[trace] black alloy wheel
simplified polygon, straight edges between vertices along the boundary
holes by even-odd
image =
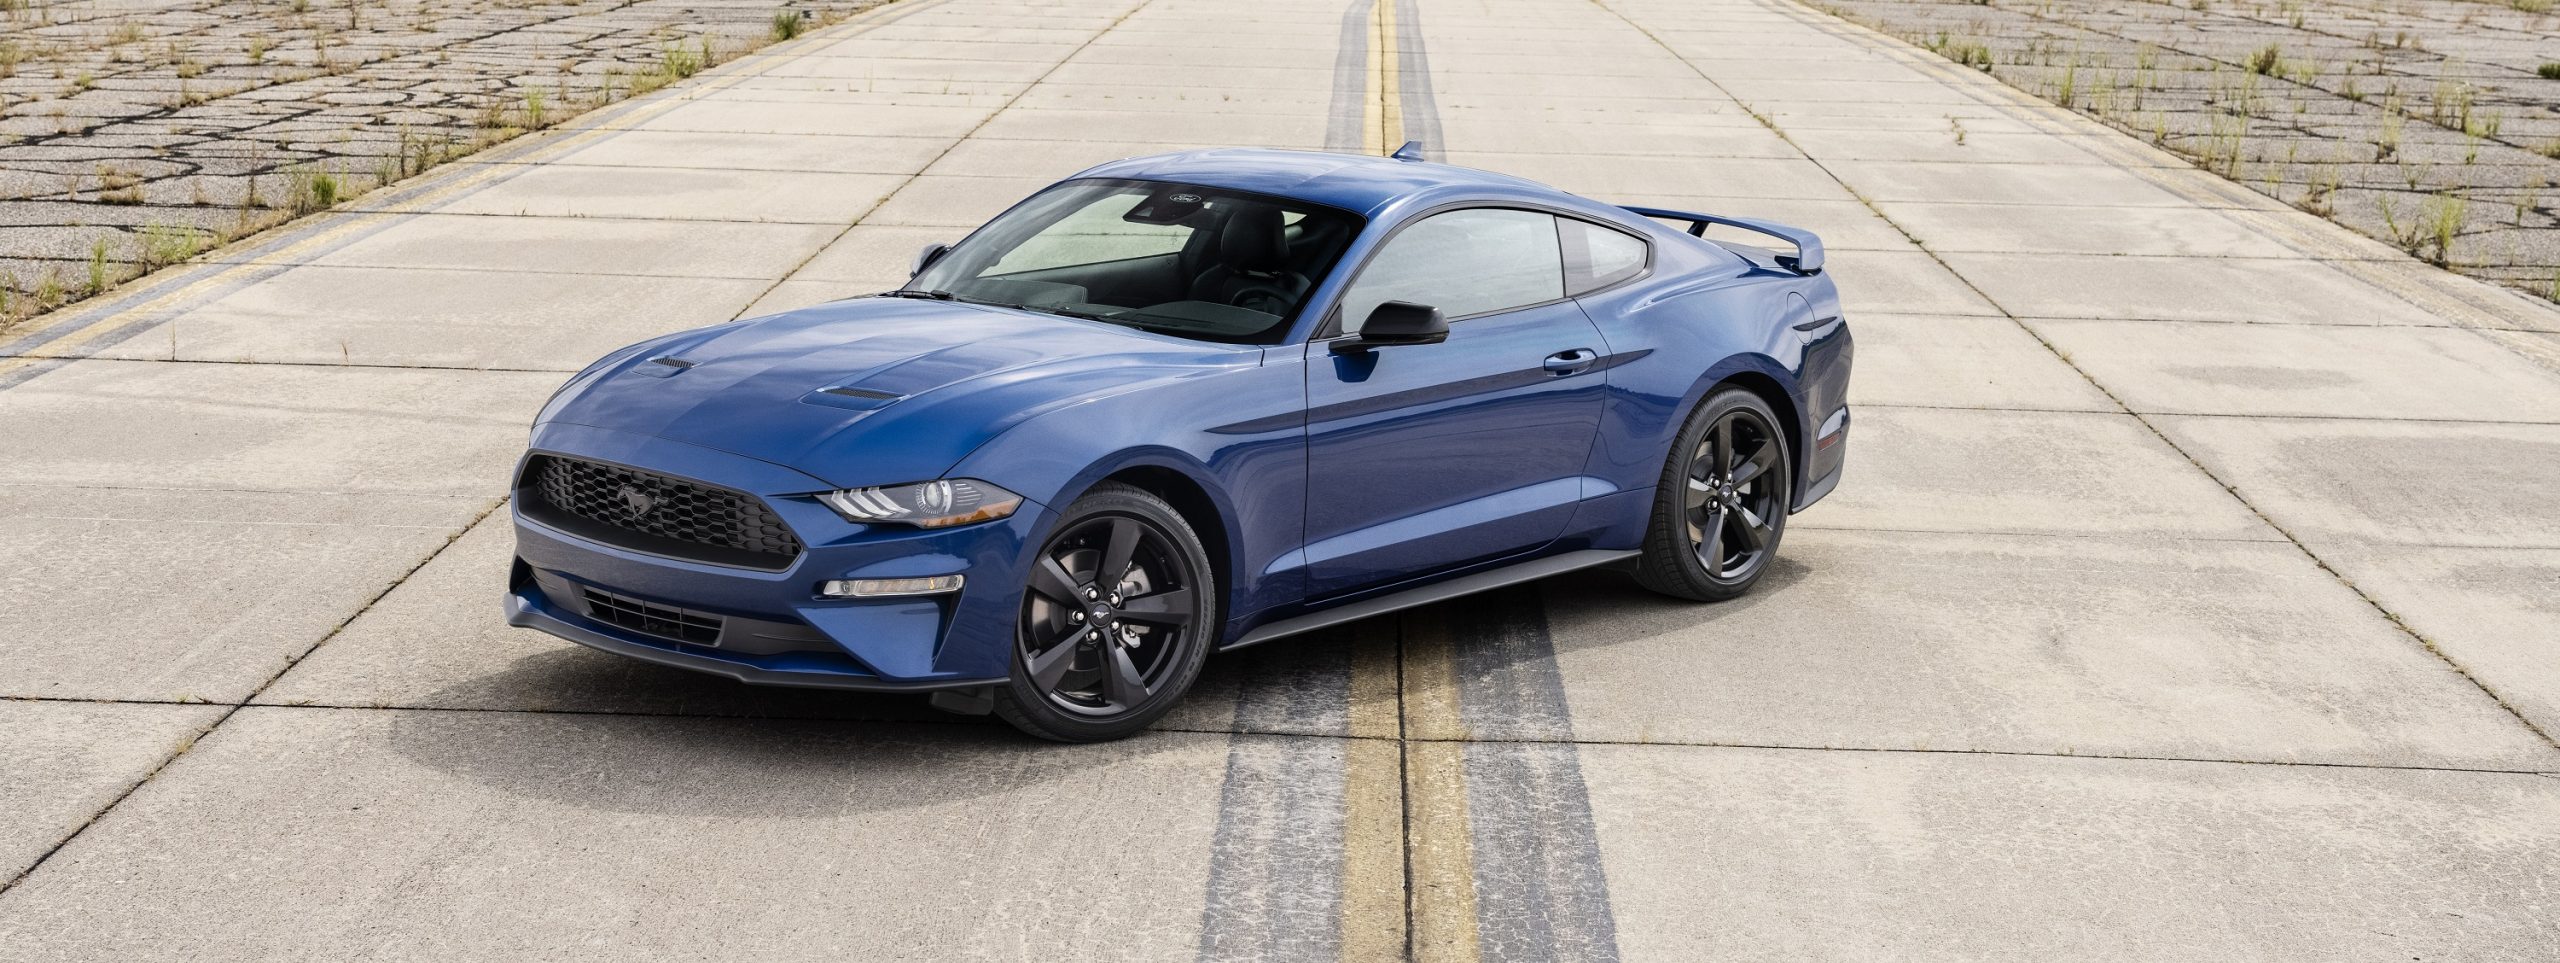
[[[1761,576],[1775,554],[1787,516],[1792,478],[1786,441],[1766,403],[1748,392],[1731,388],[1703,402],[1668,459],[1652,527],[1639,568],[1639,580],[1658,592],[1710,602],[1740,595]]]
[[[998,713],[1028,733],[1062,741],[1114,739],[1139,730],[1168,710],[1195,679],[1215,630],[1214,582],[1200,541],[1177,512],[1151,494],[1124,485],[1102,486],[1073,504],[1033,560],[1016,632],[1015,673],[998,700]]]

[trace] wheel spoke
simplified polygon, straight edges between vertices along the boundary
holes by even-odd
[[[1720,575],[1722,571],[1723,533],[1728,513],[1719,506],[1710,511],[1702,527],[1704,537],[1698,548],[1698,557],[1710,575]]]
[[[1043,553],[1038,559],[1030,575],[1029,586],[1032,590],[1058,604],[1080,609],[1086,603],[1079,596],[1072,576],[1055,558]]]
[[[1710,477],[1722,477],[1730,472],[1733,462],[1732,421],[1729,417],[1716,423],[1711,434]]]
[[[1103,553],[1094,583],[1107,592],[1117,591],[1117,586],[1126,578],[1141,535],[1141,525],[1133,519],[1119,518],[1113,520],[1109,533],[1108,543]]]
[[[1688,479],[1687,488],[1684,498],[1684,507],[1693,512],[1707,504],[1710,488],[1705,481],[1694,477]]]
[[[1774,440],[1763,440],[1760,445],[1733,473],[1733,482],[1738,485],[1749,481],[1775,469],[1778,458],[1778,446]]]
[[[1768,543],[1771,532],[1769,523],[1752,512],[1749,508],[1737,506],[1733,511],[1737,523],[1736,528],[1748,550],[1756,551],[1765,547]]]
[[[1103,695],[1106,701],[1118,707],[1131,708],[1146,697],[1148,692],[1126,648],[1116,645],[1104,645]]]
[[[1088,625],[1077,629],[1047,649],[1030,658],[1028,668],[1033,681],[1043,692],[1054,691],[1074,662],[1075,654],[1092,631]]]
[[[1194,616],[1192,592],[1187,589],[1174,589],[1128,600],[1120,609],[1121,616],[1127,620],[1151,625],[1180,626],[1189,624]]]

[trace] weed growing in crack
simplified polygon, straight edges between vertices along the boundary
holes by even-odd
[[[110,243],[104,238],[99,238],[93,244],[88,265],[87,285],[85,291],[86,295],[93,296],[105,290],[109,283],[109,270],[107,256]]]
[[[111,164],[99,164],[96,171],[100,189],[96,196],[99,202],[116,205],[139,205],[145,201],[141,175]]]
[[[199,231],[175,225],[151,224],[143,227],[135,242],[136,258],[147,271],[188,260],[203,251],[206,239]]]
[[[786,41],[798,37],[807,27],[807,12],[800,10],[784,9],[774,12],[771,19],[770,34],[775,41]]]

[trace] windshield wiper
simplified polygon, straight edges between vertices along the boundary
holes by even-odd
[[[924,290],[901,289],[881,293],[877,296],[950,301],[963,300],[950,292],[942,290]]]

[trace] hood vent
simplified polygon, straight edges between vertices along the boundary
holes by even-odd
[[[896,393],[846,385],[840,385],[819,389],[802,399],[808,403],[857,410],[869,410],[884,407],[905,397]]]

